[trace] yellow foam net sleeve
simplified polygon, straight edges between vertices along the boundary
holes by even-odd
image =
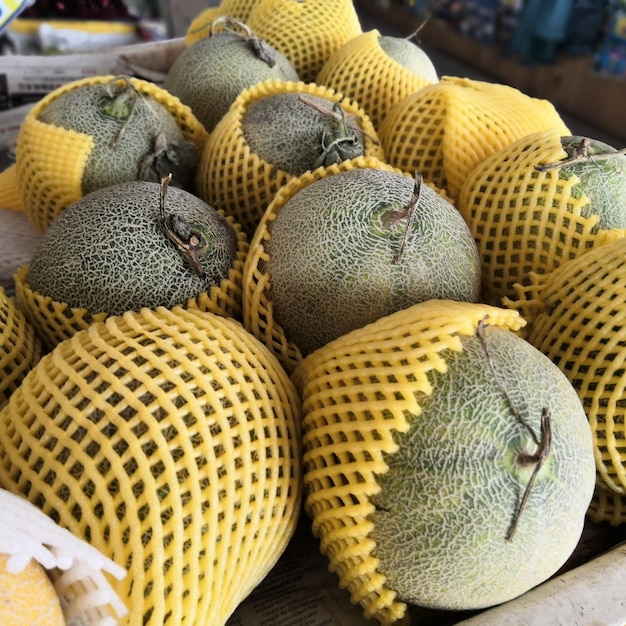
[[[379,134],[387,159],[392,165],[408,172],[420,171],[425,179],[446,190],[450,196],[456,199],[467,176],[482,160],[532,132],[553,129],[562,135],[570,135],[569,130],[552,104],[546,100],[533,98],[510,86],[464,78],[445,76],[437,83],[427,85],[394,105],[379,128]]]
[[[250,240],[260,220],[276,192],[294,176],[265,161],[252,151],[244,136],[243,119],[247,109],[251,104],[263,98],[285,93],[296,93],[321,97],[340,104],[344,111],[360,118],[360,127],[364,132],[364,154],[382,159],[383,153],[371,121],[358,105],[329,88],[311,83],[285,81],[269,79],[242,91],[211,133],[200,158],[196,185],[199,195],[205,202],[231,216],[241,225]]]
[[[70,307],[67,303],[59,302],[46,295],[33,290],[28,283],[28,264],[18,268],[14,275],[15,288],[17,300],[28,321],[35,329],[44,346],[49,350],[78,331],[86,328],[93,323],[102,321],[109,316],[106,312],[92,311],[79,307]],[[240,226],[229,217],[225,217],[237,235],[237,254],[226,276],[218,285],[214,285],[208,292],[201,292],[180,305],[190,309],[196,309],[239,320],[242,318],[242,295],[244,266],[249,247],[248,241]]]
[[[360,22],[352,0],[301,0],[297,2],[290,0],[260,0],[250,13],[247,23],[254,33],[282,53],[293,65],[300,79],[307,83],[313,83],[324,64],[334,52],[354,37],[362,33]]]
[[[518,300],[506,302],[528,319],[526,339],[551,359],[564,373],[577,391],[592,429],[596,465],[599,481],[608,488],[622,495],[626,494],[626,345],[626,238],[622,238],[597,247],[561,265],[548,274],[530,274],[530,284],[524,287],[518,286]]]
[[[536,166],[558,162],[567,156],[561,146],[560,135],[557,129],[529,134],[487,158],[472,171],[466,180],[456,204],[476,240],[481,260],[482,298],[487,303],[500,305],[505,297],[515,297],[514,283],[525,283],[530,272],[546,273],[566,260],[577,256],[593,247],[626,235],[626,231],[621,229],[598,229],[598,216],[589,214],[589,198],[572,190],[579,181],[577,176],[562,179],[557,170],[542,172],[535,170]]]
[[[461,337],[475,334],[480,321],[515,331],[525,323],[517,312],[487,305],[431,300],[400,311],[336,339],[306,357],[291,374],[303,400],[303,428],[305,509],[312,518],[313,533],[320,539],[320,549],[330,560],[329,568],[338,575],[340,586],[348,589],[354,602],[363,606],[365,617],[377,619],[383,625],[393,624],[405,616],[406,606],[386,584],[386,578],[378,569],[375,541],[370,537],[372,523],[369,519],[375,508],[370,498],[380,491],[376,476],[388,470],[385,458],[398,450],[394,434],[408,431],[411,421],[421,414],[419,399],[433,393],[428,374],[433,371],[444,373],[448,370],[443,351],[462,351]]]
[[[626,496],[618,494],[599,485],[597,485],[586,516],[594,523],[600,523],[605,522],[613,527],[617,527],[626,523]]]
[[[130,612],[119,625],[203,624],[222,626],[237,606],[270,571],[294,533],[301,507],[302,483],[300,430],[301,408],[297,391],[276,359],[235,320],[196,310],[160,308],[112,317],[74,335],[40,360],[0,414],[0,485],[10,492],[21,495],[68,530],[126,569],[128,575],[110,583]]]
[[[12,394],[19,386],[23,379],[39,360],[41,356],[42,348],[34,328],[26,319],[25,314],[17,307],[13,298],[8,295],[4,289],[0,286],[0,408],[6,404]]]
[[[287,338],[284,329],[274,320],[274,309],[270,292],[271,278],[265,266],[270,257],[266,249],[266,243],[271,237],[271,225],[285,203],[303,188],[316,181],[341,172],[355,169],[370,168],[399,172],[386,163],[374,157],[361,157],[327,167],[322,167],[292,179],[279,190],[260,221],[254,237],[251,242],[244,268],[242,295],[244,326],[275,354],[285,369],[290,372],[302,361],[302,355],[298,346]]]
[[[360,104],[377,129],[391,107],[404,98],[433,82],[414,73],[390,57],[381,47],[379,41],[381,35],[378,30],[371,30],[353,38],[336,51],[323,66],[315,81],[318,84],[327,86]]]
[[[41,111],[51,102],[68,91],[87,85],[110,83],[115,76],[96,76],[70,82],[61,86],[41,99],[28,113],[21,125],[16,147],[16,178],[23,210],[40,234],[45,232],[53,219],[68,206],[82,197],[81,185],[85,165],[94,144],[94,138],[88,135],[41,122],[38,118]],[[162,105],[173,115],[187,140],[195,144],[200,153],[208,137],[206,131],[187,106],[182,104],[180,100],[155,84],[141,79],[130,78],[132,85],[142,94],[153,98]]]
[[[0,172],[0,208],[9,209],[19,211],[23,211],[22,203],[17,176],[17,170],[15,164]]]

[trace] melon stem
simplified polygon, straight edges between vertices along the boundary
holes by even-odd
[[[407,222],[399,249],[391,262],[395,265],[399,263],[406,246],[408,238],[409,232],[412,228],[415,217],[415,210],[419,202],[423,177],[421,173],[416,172],[414,188],[410,199],[407,205],[402,209],[394,213],[392,220],[394,224],[402,219],[407,218]]]
[[[256,56],[270,67],[274,66],[276,61],[271,55],[268,50],[267,43],[261,38],[254,34],[248,25],[230,16],[220,16],[211,22],[209,29],[209,37],[214,35],[216,26],[223,26],[224,29],[234,33],[241,34],[245,41],[251,45]]]
[[[167,236],[176,246],[197,274],[201,277],[205,276],[205,271],[199,260],[199,255],[205,251],[207,246],[207,242],[204,236],[200,233],[194,230],[184,219],[177,215],[166,212],[166,201],[167,189],[172,177],[171,173],[161,179],[160,196],[160,214],[163,227]]]
[[[556,170],[566,166],[597,161],[606,160],[616,156],[626,154],[626,148],[617,151],[594,154],[590,154],[590,138],[583,137],[578,147],[574,150],[572,155],[559,161],[551,163],[535,166],[535,170],[541,172],[547,172]]]
[[[519,464],[525,466],[534,465],[533,471],[528,482],[518,508],[513,518],[512,524],[505,537],[506,541],[511,542],[517,529],[519,520],[523,512],[537,476],[550,452],[552,439],[551,416],[549,409],[545,407],[542,410],[540,426],[540,433],[539,438],[532,428],[523,417],[504,387],[498,376],[492,361],[486,342],[484,331],[488,316],[479,321],[476,331],[476,335],[486,355],[487,363],[498,388],[504,396],[516,420],[526,429],[537,448],[534,454],[520,452],[517,458]]]

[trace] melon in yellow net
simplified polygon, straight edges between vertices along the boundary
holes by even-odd
[[[47,515],[128,570],[125,579],[111,583],[130,611],[121,624],[132,626],[175,624],[222,624],[275,564],[297,525],[301,497],[300,404],[295,388],[275,358],[236,321],[208,313],[180,308],[149,310],[109,318],[73,335],[41,359],[0,415],[0,485],[36,504]]]
[[[561,145],[562,135],[554,129],[529,134],[485,159],[467,177],[457,201],[457,207],[467,222],[476,240],[481,258],[483,287],[482,296],[487,303],[499,305],[504,297],[515,297],[514,283],[526,284],[530,272],[544,273],[550,271],[568,259],[578,256],[596,246],[626,236],[625,227],[605,226],[599,207],[579,186],[580,176],[566,169],[542,171],[537,168],[559,162],[568,155]],[[622,224],[626,219],[626,212],[617,204],[609,210],[622,214]],[[606,190],[599,189],[599,195],[610,197]],[[587,166],[591,169],[596,169],[592,158]]]
[[[507,594],[519,594],[551,575],[568,558],[578,542],[593,489],[595,475],[590,430],[578,398],[565,377],[547,358],[515,334],[525,323],[515,311],[479,304],[433,300],[405,309],[337,339],[306,357],[291,375],[303,397],[305,511],[311,516],[313,530],[340,583],[363,608],[365,616],[389,625],[406,617],[406,601],[433,608],[477,608],[475,602],[500,603]],[[513,397],[524,398],[523,419],[542,424],[537,450],[544,445],[543,424],[552,421],[552,446],[532,488],[527,491],[526,510],[519,505],[530,483],[513,469],[501,472],[509,464],[505,450],[514,440],[513,455],[525,448],[528,434],[510,411],[515,404]],[[484,378],[496,383],[488,392],[480,383],[455,401],[446,384],[452,372],[475,383],[483,377],[461,365],[479,330],[486,344],[496,338],[509,346],[500,365]],[[426,436],[421,448],[412,448],[407,438]],[[495,364],[495,343],[490,343],[488,362]],[[405,596],[407,581],[418,598]],[[480,504],[489,492],[493,498],[491,505]],[[442,402],[438,408],[429,402],[436,397]],[[390,555],[386,542],[397,545]],[[434,605],[445,600],[446,607]]]
[[[199,196],[212,206],[233,217],[247,235],[251,239],[260,220],[277,191],[291,179],[294,175],[261,158],[250,146],[244,133],[244,119],[249,108],[269,98],[286,94],[296,94],[304,98],[319,97],[331,105],[336,104],[349,116],[354,116],[363,135],[363,155],[383,159],[383,153],[371,121],[358,104],[342,96],[329,88],[310,83],[275,80],[270,79],[243,91],[213,130],[202,153],[198,169],[197,187]],[[296,146],[300,145],[302,132],[311,130],[309,124],[300,126],[295,121],[285,127],[286,135],[292,137],[291,143]],[[319,142],[325,142],[320,124]]]
[[[618,494],[626,496],[626,409],[624,399],[626,395],[626,267],[623,260],[626,250],[626,237],[597,247],[566,262],[547,274],[530,273],[528,285],[516,285],[517,297],[505,300],[508,306],[519,311],[530,322],[525,332],[527,340],[549,357],[564,373],[578,393],[590,423],[594,439],[594,451],[599,484]]]
[[[322,67],[315,81],[318,84],[327,86],[358,102],[372,121],[374,127],[378,129],[391,107],[405,97],[438,80],[437,74],[417,74],[387,54],[381,45],[381,33],[377,30],[371,30],[351,39],[335,52]]]
[[[425,86],[404,98],[392,107],[378,130],[387,160],[395,167],[410,173],[420,171],[426,180],[447,191],[452,198],[456,199],[467,176],[485,158],[532,132],[553,129],[563,136],[570,132],[552,104],[546,100],[532,98],[515,88],[506,85],[444,75],[437,83]]]
[[[263,39],[285,55],[292,63],[302,81],[308,83],[314,82],[323,65],[335,51],[362,31],[358,15],[352,0],[260,0],[253,8],[247,20],[247,24],[257,36]]]

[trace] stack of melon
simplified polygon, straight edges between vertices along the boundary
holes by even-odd
[[[14,268],[15,295],[1,293],[0,487],[36,505],[40,512],[124,570],[110,585],[127,611],[120,624],[222,624],[276,564],[303,513],[340,584],[368,617],[382,624],[406,623],[410,607],[448,612],[484,609],[513,599],[551,577],[573,555],[588,520],[626,523],[624,400],[625,312],[622,262],[626,228],[626,155],[591,138],[573,137],[552,105],[505,85],[443,76],[412,41],[362,31],[352,0],[226,0],[196,17],[163,86],[129,77],[101,76],[64,85],[36,104],[20,129],[16,165],[1,174],[0,204],[24,213],[41,238],[28,261]],[[63,607],[85,590],[60,586]]]

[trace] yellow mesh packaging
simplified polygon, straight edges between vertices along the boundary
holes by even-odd
[[[383,159],[383,153],[371,121],[358,105],[329,88],[310,83],[284,81],[271,79],[257,84],[243,91],[213,130],[202,153],[198,167],[197,187],[199,196],[212,206],[233,217],[242,227],[250,240],[260,220],[276,192],[294,176],[263,160],[252,151],[245,138],[242,124],[247,107],[263,98],[285,93],[296,93],[321,97],[339,103],[346,113],[356,115],[360,120],[360,126],[365,135],[364,155]]]
[[[24,314],[16,305],[14,299],[7,294],[4,288],[0,287],[0,373],[0,408],[4,406],[12,394],[19,386],[22,380],[38,361],[41,356],[41,343],[36,335],[34,327],[28,322]]]
[[[12,178],[18,187],[22,208],[39,233],[43,233],[54,218],[65,208],[82,197],[81,187],[83,172],[94,142],[91,136],[40,122],[38,118],[41,111],[52,101],[67,92],[85,85],[104,84],[114,80],[115,76],[96,76],[70,82],[56,89],[33,106],[22,123],[16,146],[15,174]],[[153,83],[132,77],[130,81],[140,94],[152,97],[173,115],[187,140],[193,143],[201,153],[207,138],[207,133],[188,107],[178,99]],[[4,194],[14,194],[14,190],[0,191],[0,205],[4,206]]]
[[[373,168],[396,171],[386,163],[374,157],[365,157],[350,160],[325,168],[319,168],[300,177],[293,178],[279,190],[260,221],[254,237],[251,242],[244,268],[242,295],[244,327],[268,347],[277,357],[285,369],[290,372],[303,360],[299,347],[288,339],[282,327],[274,320],[273,305],[269,290],[271,283],[271,277],[263,267],[269,258],[265,245],[270,238],[269,228],[282,206],[296,193],[311,183],[331,175],[358,168]]]
[[[617,527],[626,523],[626,496],[618,494],[599,485],[595,488],[595,491],[587,513],[589,519],[593,522],[598,524],[604,522],[608,523],[611,527]]]
[[[532,132],[543,130],[554,129],[562,135],[569,135],[569,131],[552,104],[545,100],[533,98],[510,86],[464,78],[445,76],[438,82],[428,85],[404,98],[390,109],[386,118],[379,128],[379,136],[388,161],[396,167],[408,172],[420,171],[425,179],[446,190],[451,197],[456,199],[467,176],[482,160]]]
[[[336,50],[356,36],[362,33],[360,22],[352,0],[260,0],[250,13],[247,23],[255,34],[266,41],[289,59],[303,82],[310,83],[314,82],[324,64]]]
[[[433,82],[412,72],[387,55],[379,44],[380,34],[378,30],[371,30],[355,37],[338,49],[326,62],[315,80],[316,84],[327,86],[359,103],[371,120],[377,130],[390,108],[405,97]]]
[[[32,289],[28,283],[28,266],[24,265],[18,268],[14,275],[16,295],[20,307],[46,349],[50,350],[60,342],[69,338],[78,331],[86,328],[93,323],[105,320],[108,316],[106,312],[96,312],[77,307],[70,307],[67,303],[59,302]],[[226,277],[217,285],[213,286],[209,292],[202,292],[184,303],[185,308],[205,311],[239,320],[242,318],[242,295],[244,266],[249,247],[248,241],[240,226],[229,217],[225,219],[231,224],[237,236],[237,254],[235,260]]]
[[[589,215],[589,197],[571,192],[579,180],[575,175],[563,180],[557,171],[538,172],[535,166],[557,162],[567,156],[561,146],[559,130],[550,130],[529,134],[486,159],[475,168],[468,177],[457,200],[457,207],[463,216],[476,240],[481,258],[483,301],[499,306],[505,297],[515,297],[514,283],[525,283],[530,272],[548,272],[567,259],[577,256],[595,246],[612,241],[626,234],[622,229],[598,229],[598,216]]]
[[[376,477],[388,469],[384,455],[391,455],[398,449],[393,433],[408,431],[410,418],[421,413],[418,397],[433,393],[427,374],[432,371],[445,372],[447,367],[441,352],[448,350],[462,351],[461,337],[474,334],[481,320],[498,327],[516,330],[525,323],[515,311],[478,304],[431,300],[398,312],[331,342],[305,358],[291,374],[303,400],[303,428],[305,509],[312,519],[313,532],[320,540],[320,548],[330,561],[329,568],[339,576],[339,586],[348,588],[353,602],[361,604],[366,618],[374,618],[384,625],[405,621],[407,605],[395,597],[395,592],[387,587],[385,576],[378,571],[375,542],[371,537],[372,523],[368,518],[376,509],[370,498],[380,490]]]
[[[0,484],[10,492],[23,496],[60,524],[126,569],[127,576],[111,585],[130,611],[119,626],[162,626],[166,624],[203,624],[220,626],[274,565],[295,530],[301,504],[300,401],[294,386],[273,356],[236,321],[196,310],[147,310],[110,318],[74,335],[40,360],[0,414]]]
[[[517,310],[527,319],[526,339],[547,356],[562,370],[577,391],[591,425],[594,442],[594,452],[599,482],[616,493],[626,494],[626,354],[626,237],[599,246],[561,265],[548,274],[531,273],[527,286],[516,285],[518,299],[504,301],[508,306]]]

